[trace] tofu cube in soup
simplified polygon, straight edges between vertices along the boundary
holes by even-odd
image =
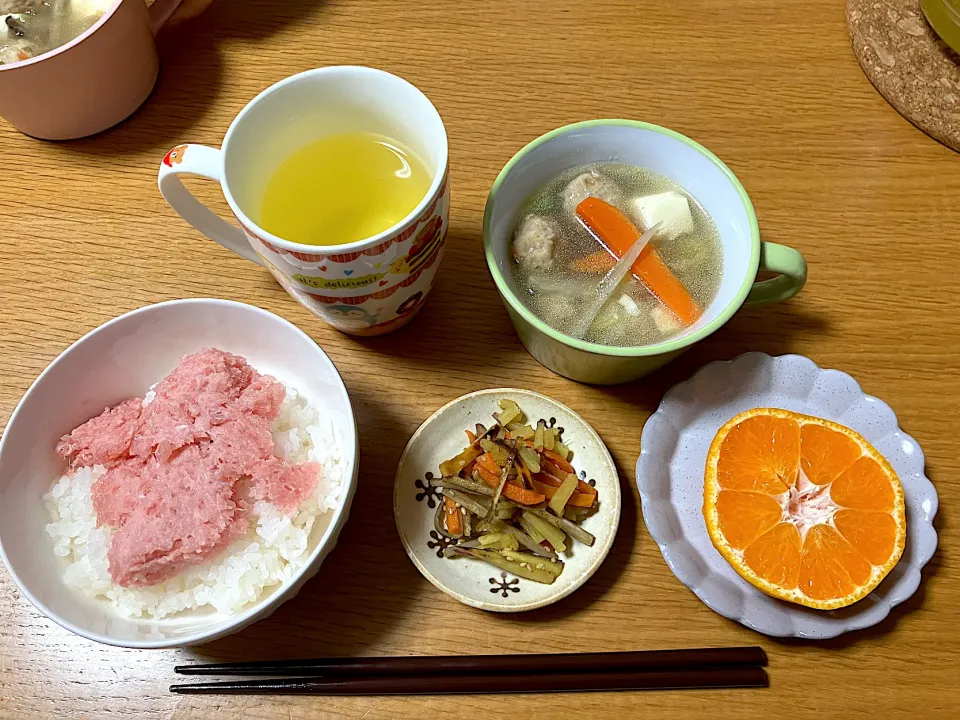
[[[694,223],[687,198],[674,190],[660,193],[638,197],[631,201],[630,208],[634,220],[643,228],[648,228],[658,223],[662,223],[660,235],[664,239],[669,240],[694,230]]]
[[[514,256],[525,267],[532,270],[546,270],[552,268],[554,260],[555,242],[558,231],[557,225],[550,219],[535,215],[529,215],[522,221],[516,233],[513,245]]]
[[[583,200],[589,197],[595,197],[613,205],[618,205],[622,200],[622,193],[613,180],[592,169],[577,176],[566,185],[563,192],[564,209],[572,217],[576,217],[576,208]]]

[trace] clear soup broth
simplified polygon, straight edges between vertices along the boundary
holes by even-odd
[[[23,61],[50,51],[73,40],[97,22],[113,4],[113,0],[0,0],[0,65]]]
[[[518,296],[536,316],[560,332],[603,345],[627,347],[659,343],[681,334],[697,318],[688,308],[706,309],[716,294],[723,274],[722,246],[716,225],[696,200],[677,183],[647,168],[614,162],[573,167],[550,180],[529,197],[522,208],[512,236],[513,270]],[[617,213],[637,235],[660,221],[658,232],[641,254],[638,263],[655,264],[657,273],[637,275],[637,262],[602,307],[593,321],[584,326],[584,314],[595,308],[600,283],[624,253],[588,227],[582,214],[585,198],[596,198],[621,212]]]

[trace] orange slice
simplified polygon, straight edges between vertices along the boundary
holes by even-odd
[[[720,553],[744,579],[773,597],[818,609],[835,609],[849,605],[868,595],[894,567],[904,551],[906,526],[902,487],[894,469],[876,449],[854,430],[823,419],[774,408],[755,408],[733,418],[720,429],[710,447],[706,464],[703,513],[711,540]]]

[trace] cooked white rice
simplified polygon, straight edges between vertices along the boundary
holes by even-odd
[[[214,561],[188,569],[179,576],[148,588],[126,588],[112,582],[107,555],[112,529],[97,527],[90,486],[106,471],[103,466],[83,467],[61,477],[43,499],[53,521],[46,528],[54,543],[54,552],[65,560],[64,583],[88,597],[107,603],[124,617],[159,619],[184,611],[211,607],[222,613],[236,613],[259,598],[263,590],[291,578],[309,560],[309,535],[317,518],[339,506],[344,481],[342,457],[333,424],[292,387],[286,386],[286,395],[272,432],[277,455],[291,463],[318,462],[322,469],[315,492],[289,517],[276,507],[260,500],[254,504],[249,533],[236,541]],[[152,399],[150,392],[144,403]]]

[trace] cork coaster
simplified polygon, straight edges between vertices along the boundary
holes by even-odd
[[[898,112],[924,132],[955,150],[960,151],[960,57],[943,42],[927,22],[917,0],[847,0],[847,24],[854,52],[866,76],[879,92]]]

